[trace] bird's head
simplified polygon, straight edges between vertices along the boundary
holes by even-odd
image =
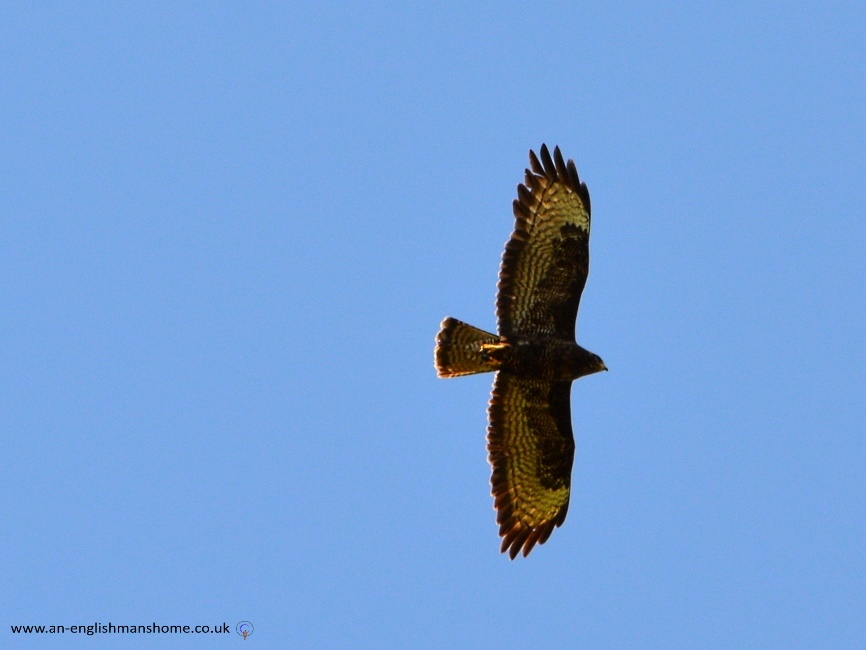
[[[602,359],[598,355],[592,354],[591,361],[593,368],[593,372],[607,371],[608,369]]]

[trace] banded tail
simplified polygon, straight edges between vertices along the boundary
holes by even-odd
[[[498,336],[481,330],[451,317],[447,317],[443,320],[436,338],[435,357],[434,361],[438,377],[445,378],[494,371],[500,367],[501,362],[493,358],[491,354],[503,346]]]

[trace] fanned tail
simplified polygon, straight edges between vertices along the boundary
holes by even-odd
[[[444,378],[494,371],[499,368],[500,363],[489,354],[500,345],[499,337],[447,316],[443,321],[436,338],[435,357],[434,361],[438,376]]]

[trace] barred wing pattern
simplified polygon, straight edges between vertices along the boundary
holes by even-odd
[[[572,159],[565,163],[557,146],[552,159],[546,146],[542,145],[539,158],[530,150],[530,169],[526,170],[524,184],[518,185],[518,197],[512,205],[516,221],[513,233],[506,245],[500,270],[496,304],[499,334],[506,338],[512,335],[543,337],[573,338],[579,301],[588,276],[590,220],[590,200],[586,185],[580,179]]]
[[[590,201],[587,187],[580,180],[572,159],[566,163],[557,146],[552,156],[543,144],[537,156],[530,150],[530,164],[513,205],[516,224],[503,254],[496,302],[499,334],[505,339],[530,340],[558,339],[573,340],[580,298],[587,279],[589,258]],[[503,548],[513,558],[522,550],[525,557],[536,543],[544,543],[555,528],[564,522],[569,504],[571,472],[575,447],[571,422],[570,393],[571,382],[519,377],[501,372],[496,375],[488,412],[488,460],[492,467],[491,484]]]
[[[536,543],[544,543],[555,528],[564,522],[569,505],[571,473],[575,446],[571,427],[570,404],[571,381],[552,382],[535,378],[525,378],[498,371],[495,377],[489,408],[488,456],[492,469],[491,486],[502,540],[501,551],[508,552],[512,559],[522,550],[525,557]]]

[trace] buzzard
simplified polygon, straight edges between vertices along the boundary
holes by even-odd
[[[590,197],[586,186],[580,180],[573,160],[565,162],[557,146],[552,157],[546,145],[541,146],[539,156],[529,151],[530,166],[512,204],[516,224],[502,256],[496,302],[497,336],[450,317],[446,317],[436,338],[435,365],[439,378],[496,371],[488,411],[487,451],[492,471],[491,482],[502,550],[514,559],[520,551],[527,556],[536,543],[543,544],[565,519],[569,503],[571,474],[575,447],[570,414],[570,384],[577,378],[607,369],[601,358],[575,343],[575,325],[579,302],[589,271]]]

